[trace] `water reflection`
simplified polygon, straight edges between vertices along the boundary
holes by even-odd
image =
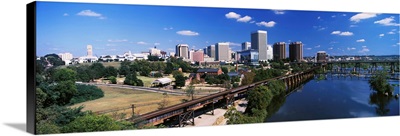
[[[375,109],[377,115],[382,116],[386,115],[390,112],[390,108],[388,108],[388,104],[390,103],[393,98],[393,96],[387,96],[383,94],[374,92],[370,94],[369,104],[374,105]]]

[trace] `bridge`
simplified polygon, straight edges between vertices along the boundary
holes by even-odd
[[[361,64],[371,64],[372,67],[371,72],[376,71],[378,67],[378,64],[389,65],[390,65],[390,72],[393,73],[394,73],[396,69],[399,69],[400,61],[400,60],[376,60],[374,61],[339,61],[321,62],[292,62],[289,64],[299,64],[297,65],[305,64],[317,66],[323,65],[327,65],[327,68],[333,68],[333,65],[339,65],[340,67],[340,69],[336,69],[335,73],[336,72],[340,72],[344,73],[344,69],[347,65],[354,64],[353,71],[361,71]]]
[[[236,97],[241,96],[246,92],[258,86],[267,85],[269,81],[279,80],[284,81],[287,87],[287,91],[291,91],[291,90],[305,82],[314,77],[314,71],[323,66],[317,66],[310,69],[300,72],[282,76],[277,77],[242,86],[228,90],[206,96],[202,97],[196,99],[155,111],[151,112],[135,117],[129,119],[127,120],[136,123],[134,124],[157,125],[162,123],[166,120],[173,119],[178,121],[178,126],[180,127],[185,126],[188,122],[194,125],[195,111],[202,109],[204,110],[206,106],[214,116],[214,108],[217,103],[221,104],[222,102],[226,106],[233,103]],[[132,111],[134,108],[132,105]]]

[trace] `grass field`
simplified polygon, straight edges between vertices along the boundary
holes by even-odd
[[[102,98],[73,105],[70,107],[76,107],[84,105],[84,111],[90,110],[93,112],[105,111],[122,108],[126,110],[120,110],[116,112],[108,113],[109,114],[121,113],[126,114],[126,117],[130,117],[133,111],[129,107],[133,104],[138,105],[135,108],[135,114],[142,114],[150,112],[158,109],[158,103],[164,98],[163,94],[129,89],[116,88],[101,86],[98,87],[103,90],[105,96]],[[168,106],[169,106],[181,103],[181,99],[185,99],[189,98],[185,95],[179,96],[181,95],[168,95],[167,99],[169,102]]]

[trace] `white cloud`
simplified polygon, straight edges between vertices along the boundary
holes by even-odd
[[[342,14],[342,16],[347,16],[347,14]]]
[[[64,13],[63,16],[69,16],[69,14],[68,13]]]
[[[331,50],[334,49],[332,48],[334,47],[331,47],[327,49]]]
[[[239,19],[241,15],[234,12],[230,12],[226,14],[225,13],[225,17],[229,19],[233,18],[234,19]]]
[[[193,31],[187,30],[183,30],[175,32],[180,35],[189,36],[196,36],[200,34],[198,33]]]
[[[230,47],[231,46],[241,46],[241,44],[240,43],[230,42],[222,42],[224,43],[228,43]]]
[[[396,34],[392,31],[391,31],[386,34]]]
[[[400,26],[400,24],[398,24],[394,22],[392,21],[394,21],[394,17],[393,16],[388,18],[387,18],[377,21],[374,22],[374,24],[378,24],[386,26]]]
[[[172,27],[167,27],[163,28],[163,30],[172,30],[174,28]]]
[[[154,43],[154,45],[160,45],[160,43]]]
[[[260,22],[255,24],[259,26],[271,27],[275,27],[273,26],[277,23],[273,21],[266,22],[264,21]]]
[[[147,45],[148,43],[141,41],[140,41],[135,44],[143,45]]]
[[[317,26],[313,26],[313,28],[317,29],[319,31],[325,30],[327,27]]]
[[[350,25],[350,27],[359,27],[356,25]]]
[[[361,50],[357,52],[362,53],[366,53],[370,51],[366,46],[363,46]]]
[[[379,37],[383,37],[385,35],[383,34],[379,34]]]
[[[361,13],[357,14],[351,17],[350,20],[351,21],[356,22],[356,23],[364,19],[372,18],[377,16],[377,14],[375,13]]]
[[[330,34],[340,34],[342,32],[338,31],[334,31]]]
[[[397,45],[400,45],[400,42],[398,42]]]
[[[98,18],[100,19],[107,19],[107,18],[102,16],[100,17]]]
[[[335,15],[330,16],[333,18],[334,18],[337,16]]]
[[[282,10],[274,10],[274,13],[276,13],[274,14],[281,15],[286,13]]]
[[[315,45],[315,48],[319,48],[320,46],[321,45],[317,45],[316,47]]]
[[[317,18],[318,20],[322,18],[320,17],[319,15]]]
[[[106,44],[106,46],[117,46],[114,44]]]
[[[129,40],[125,39],[110,39],[106,41],[110,42],[127,42]]]
[[[89,10],[84,10],[80,12],[76,15],[83,16],[97,17],[101,17],[102,15],[93,11]]]
[[[245,16],[236,20],[239,22],[247,22],[251,20],[252,18],[249,16]]]
[[[166,50],[171,51],[175,51],[175,49],[173,48],[169,48]]]
[[[351,32],[345,31],[347,32],[342,32],[338,35],[345,36],[352,36],[354,34]]]
[[[358,39],[360,40],[356,40],[356,42],[365,42],[365,39]]]
[[[313,48],[306,48],[306,50],[311,50]]]
[[[352,36],[353,34],[353,33],[348,31],[344,32],[338,31],[334,31],[330,34],[336,35],[345,36]]]
[[[248,23],[255,23],[257,21],[251,21]]]
[[[351,47],[353,48],[348,47],[347,50],[356,50],[356,48],[355,47]]]

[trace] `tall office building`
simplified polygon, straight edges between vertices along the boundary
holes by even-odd
[[[278,60],[285,59],[286,57],[286,49],[285,45],[286,46],[285,42],[278,42],[274,44],[273,47],[273,58],[274,60]]]
[[[192,53],[194,54],[191,56],[193,56],[192,61],[196,62],[200,62],[204,61],[204,55],[203,50],[198,50]]]
[[[189,59],[192,60],[193,60],[193,53],[195,52],[194,49],[191,49],[189,52]]]
[[[212,58],[215,58],[215,45],[211,45],[207,47],[207,55]]]
[[[267,56],[267,60],[272,60],[273,58],[273,50],[272,46],[268,45],[267,46],[267,51],[266,52]]]
[[[229,53],[229,43],[216,43],[215,46],[215,60],[220,61],[226,61],[230,60],[230,56],[231,56]]]
[[[92,45],[87,45],[87,56],[93,56]]]
[[[296,42],[293,42],[289,44],[289,57],[290,61],[295,62],[301,62],[303,59],[303,46],[302,42],[298,42],[300,41]]]
[[[251,49],[258,50],[259,54],[259,61],[267,61],[267,31],[263,31],[260,30],[253,32],[251,34]]]
[[[326,60],[327,55],[325,51],[318,51],[316,57],[317,62],[321,63],[322,62],[327,62],[327,58]]]
[[[207,53],[207,47],[206,47],[204,49],[203,47],[203,52],[205,55],[209,55]]]
[[[190,58],[189,57],[189,45],[185,44],[179,44],[177,45],[176,46],[176,56],[179,57],[186,59]]]
[[[249,50],[251,49],[251,43],[249,42],[243,42],[242,45],[242,51]]]

